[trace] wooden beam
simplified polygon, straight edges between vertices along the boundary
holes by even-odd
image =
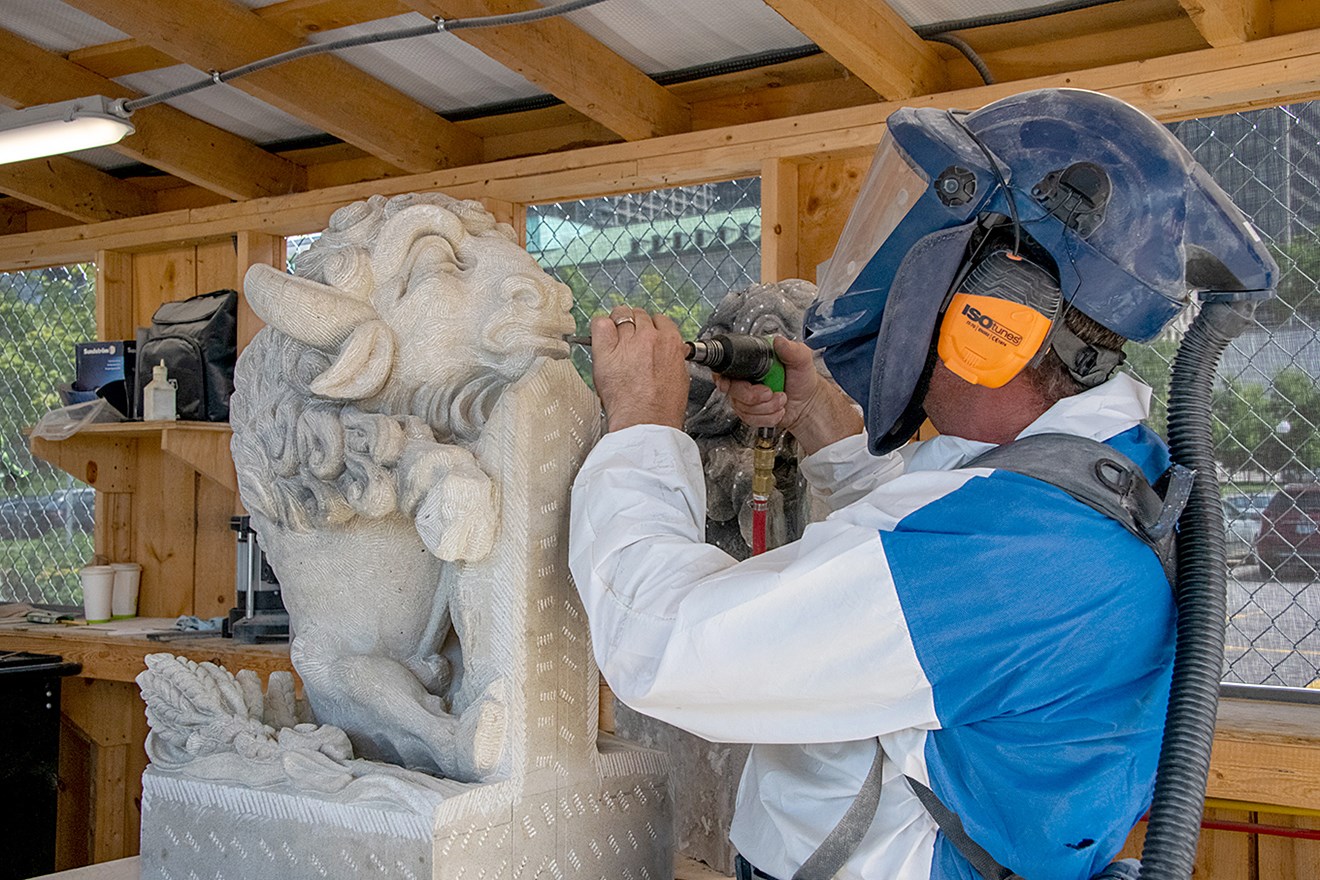
[[[932,46],[921,39],[884,0],[765,0],[769,5],[882,96],[893,101],[940,91],[944,83],[943,64]]]
[[[1205,40],[1179,8],[1164,16],[1134,15],[1128,20],[1119,15],[1127,5],[1110,4],[1072,13],[1023,22],[981,28],[962,34],[1000,82],[1143,61],[1157,61],[1160,57],[1205,50]],[[967,60],[952,47],[940,46],[937,50],[945,58],[951,87],[970,87],[983,82]],[[1066,18],[1073,20],[1065,24],[1053,20]],[[1133,0],[1150,6],[1152,0]]]
[[[132,184],[117,179],[86,164],[61,156],[57,156],[0,166],[0,192],[88,223],[149,214],[155,210],[156,203],[152,194]]]
[[[300,166],[257,147],[239,137],[163,104],[138,110],[131,119],[136,131],[111,149],[230,198],[241,199],[284,194],[305,188],[306,173]],[[139,94],[108,79],[89,72],[59,56],[0,29],[0,56],[10,62],[0,66],[0,101],[19,107],[57,102],[97,94],[113,98],[134,98]]]
[[[513,27],[454,31],[457,36],[629,141],[677,133],[690,130],[690,111],[685,103],[610,49],[561,17]],[[534,0],[406,0],[411,7],[427,15],[460,18],[541,8]]]
[[[1218,47],[1235,45],[1269,35],[1271,22],[1271,0],[1179,0],[1182,7],[1210,46]]]
[[[300,38],[308,35],[402,14],[409,10],[400,0],[287,0],[253,10],[258,16],[283,30]],[[82,48],[69,53],[67,59],[106,78],[113,78],[167,67],[180,63],[174,58],[134,38]]]
[[[480,160],[480,141],[415,101],[335,57],[324,55],[299,60],[232,81],[232,85],[403,169],[418,172],[466,164]],[[73,0],[73,6],[200,70],[227,70],[299,47],[303,42],[230,0],[143,0],[129,5],[116,0]]]

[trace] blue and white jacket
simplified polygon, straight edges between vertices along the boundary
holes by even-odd
[[[742,778],[731,837],[741,854],[765,872],[788,879],[839,820],[862,785],[880,738],[889,759],[877,816],[840,878],[978,880],[901,779],[905,774],[928,784],[994,858],[1030,880],[1083,880],[1107,865],[1150,801],[1172,666],[1173,597],[1154,553],[1119,525],[1049,485],[1009,472],[960,466],[991,446],[954,437],[936,437],[880,459],[869,456],[862,437],[841,441],[804,460],[802,470],[831,514],[794,543],[740,563],[703,541],[704,485],[696,445],[679,430],[639,425],[602,438],[579,473],[573,492],[570,564],[587,612],[599,666],[618,698],[638,710],[712,740],[755,743]],[[1147,415],[1150,389],[1121,374],[1102,386],[1059,402],[1022,433],[1064,432],[1105,441],[1135,460],[1154,480],[1169,464],[1165,445],[1139,422]]]

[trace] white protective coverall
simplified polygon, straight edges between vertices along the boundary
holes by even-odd
[[[757,869],[787,880],[832,830],[862,785],[880,739],[888,759],[877,817],[839,878],[975,878],[901,777],[906,774],[928,785],[963,821],[970,836],[999,861],[1028,878],[1085,879],[1105,866],[1149,803],[1172,662],[1173,597],[1155,555],[1122,527],[1045,483],[990,468],[957,469],[992,445],[943,435],[880,458],[868,455],[862,434],[837,442],[802,461],[802,471],[831,515],[809,527],[801,540],[740,563],[703,541],[706,504],[698,449],[688,436],[671,428],[643,424],[605,435],[576,478],[572,496],[570,565],[588,615],[597,662],[615,694],[630,707],[710,740],[754,743],[741,782],[730,840]],[[1020,435],[1061,432],[1108,442],[1140,464],[1152,481],[1167,465],[1167,449],[1140,422],[1148,413],[1150,389],[1122,373],[1098,387],[1058,402]]]

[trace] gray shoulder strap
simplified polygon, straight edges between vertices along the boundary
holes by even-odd
[[[1105,443],[1078,436],[1054,433],[1029,436],[997,447],[975,458],[962,467],[986,467],[1011,471],[1048,483],[1062,490],[1080,502],[1118,522],[1152,549],[1160,560],[1170,584],[1174,584],[1176,572],[1175,526],[1191,492],[1192,472],[1174,463],[1153,488],[1138,465]]]
[[[875,758],[856,798],[836,826],[793,876],[793,880],[829,880],[835,876],[855,851],[875,818],[880,797],[885,753],[877,738]]]
[[[875,817],[881,793],[885,753],[877,737],[875,756],[871,767],[855,799],[839,822],[816,850],[793,875],[793,880],[829,880],[834,877],[856,850]],[[1017,874],[999,864],[994,858],[967,835],[958,816],[947,808],[929,788],[910,776],[906,776],[909,785],[944,835],[984,880],[1023,880]]]
[[[905,776],[914,793],[935,821],[941,832],[984,880],[1024,880],[1019,875],[998,863],[988,852],[972,840],[963,827],[960,818],[943,803],[927,786],[910,776]]]

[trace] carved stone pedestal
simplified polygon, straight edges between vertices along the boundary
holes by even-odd
[[[193,877],[239,880],[312,880],[365,877],[404,880],[530,880],[536,878],[599,880],[667,880],[672,874],[671,807],[659,755],[612,739],[602,743],[598,777],[559,778],[551,769],[518,796],[514,783],[470,784],[443,782],[455,790],[450,797],[419,787],[412,809],[341,803],[308,795],[305,791],[255,790],[229,782],[211,782],[151,768],[145,773],[143,798],[142,877],[146,880],[180,880]]]

